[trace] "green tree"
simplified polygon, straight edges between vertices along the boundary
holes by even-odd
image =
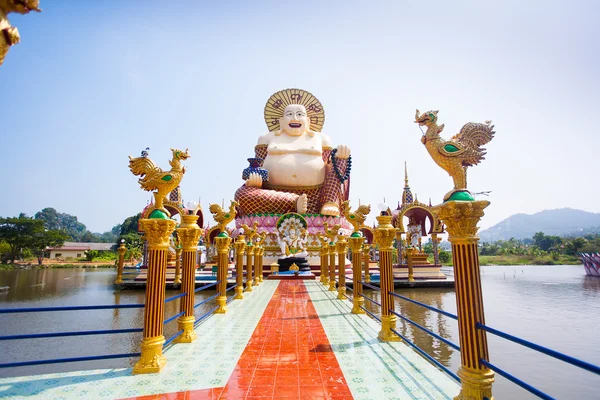
[[[50,230],[63,230],[75,241],[80,241],[81,237],[87,232],[86,226],[78,221],[76,216],[58,212],[53,208],[47,208],[43,209],[35,214],[35,219],[45,221],[46,228]]]
[[[137,213],[139,214],[126,218],[122,224],[120,224],[120,235],[123,236],[132,233],[138,234],[138,224],[139,220],[141,217],[141,213]],[[113,228],[114,229],[117,227]]]
[[[439,255],[439,259],[441,263],[447,263],[451,261],[451,252],[444,250],[440,250]]]
[[[43,220],[31,218],[22,213],[18,217],[6,218],[0,218],[0,241],[7,243],[10,247],[9,253],[7,258],[14,264],[15,259],[21,255],[24,250],[28,250],[37,255],[40,265],[43,258],[43,253],[46,247],[50,246],[53,247],[61,246],[67,238],[66,233],[56,230],[45,229]]]
[[[127,250],[125,254],[125,258],[129,261],[132,261],[141,258],[143,251],[144,242],[141,235],[137,233],[129,233],[121,236],[118,241],[125,240],[125,245]]]

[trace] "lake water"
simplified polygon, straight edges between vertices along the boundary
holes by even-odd
[[[482,267],[482,281],[487,325],[595,364],[600,364],[600,347],[597,340],[600,329],[600,279],[584,276],[583,266],[524,266],[502,267]],[[10,286],[9,292],[0,292],[0,308],[144,303],[144,291],[117,290],[112,286],[115,270],[56,269],[28,270],[0,271],[0,286]],[[491,362],[558,399],[599,399],[600,377],[502,339],[488,335]],[[129,334],[9,341],[0,341],[0,362],[134,352],[139,352],[141,333]],[[0,335],[11,334],[142,327],[143,309],[89,311],[0,315]],[[395,307],[403,315],[458,344],[458,330],[456,321],[397,298]],[[442,342],[407,324],[399,324],[399,331],[455,372],[460,364],[460,354]],[[0,370],[0,377],[85,369],[128,367],[136,360],[118,359],[101,361],[27,367]],[[397,293],[456,314],[455,289],[397,289]],[[493,393],[497,399],[533,399],[537,398],[497,375]],[[178,301],[166,304],[165,314],[168,318],[178,312]],[[176,332],[176,321],[166,326],[165,337]],[[200,316],[214,305],[199,306],[195,315]],[[214,293],[198,292],[197,301]],[[378,293],[365,293],[378,300]],[[167,297],[179,292],[168,290]]]

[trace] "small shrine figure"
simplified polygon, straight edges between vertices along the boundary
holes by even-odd
[[[305,258],[308,254],[306,250],[307,234],[307,230],[303,227],[301,221],[298,219],[293,217],[288,219],[276,230],[277,242],[280,248],[280,258],[288,258],[290,257]]]
[[[422,229],[421,224],[414,224],[414,220],[408,225],[407,232],[410,237],[410,245],[413,247],[420,247],[420,242],[422,235]]]

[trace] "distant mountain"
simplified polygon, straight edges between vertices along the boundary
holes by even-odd
[[[575,236],[584,234],[593,233],[600,231],[600,213],[594,213],[568,208],[561,208],[563,209],[545,210],[531,215],[525,214],[516,214],[489,228],[479,232],[480,239],[487,242],[499,240],[507,240],[513,237],[517,239],[531,238],[537,232],[542,232],[547,235],[566,236]]]

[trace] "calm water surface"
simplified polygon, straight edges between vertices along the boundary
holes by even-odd
[[[597,339],[600,328],[600,279],[585,276],[581,266],[516,266],[512,267],[481,267],[487,325],[505,331],[595,364],[600,364],[600,347]],[[0,271],[0,286],[10,286],[9,292],[0,292],[0,308],[72,305],[123,304],[143,303],[144,291],[117,290],[112,286],[115,270],[45,269],[31,270]],[[491,362],[559,399],[600,399],[600,377],[488,334]],[[142,327],[144,309],[130,309],[0,315],[0,335],[26,333]],[[134,352],[138,352],[142,333],[14,341],[0,341],[0,362]],[[456,321],[397,298],[396,305],[398,312],[444,337],[458,344],[458,330]],[[408,324],[399,324],[399,331],[455,372],[460,364],[460,353]],[[1,377],[73,370],[121,367],[131,366],[135,360],[121,359],[101,361],[28,367],[0,370]],[[456,314],[454,289],[397,289],[398,293]],[[495,377],[494,394],[497,399],[535,399],[532,395],[501,377]],[[166,304],[165,314],[168,318],[178,312],[178,301]],[[164,329],[167,337],[176,332],[176,322],[172,322]],[[211,308],[211,304],[196,310],[197,317]],[[199,292],[196,300],[213,295],[213,291],[205,294]],[[377,300],[379,293],[367,293]],[[169,291],[167,297],[178,292]]]

